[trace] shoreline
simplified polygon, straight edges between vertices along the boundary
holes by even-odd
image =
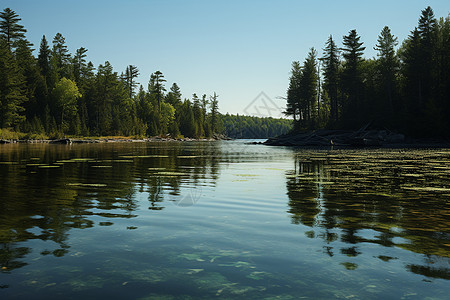
[[[111,137],[89,138],[72,138],[50,139],[29,139],[25,140],[7,139],[0,139],[0,144],[67,144],[65,145],[74,144],[82,144],[105,143],[133,143],[156,142],[206,142],[222,140],[231,140],[231,138],[222,135],[218,135],[211,138],[203,138],[199,139],[191,138],[178,138],[162,137],[138,138],[131,138],[123,137],[117,138]]]
[[[357,149],[406,149],[417,148],[424,149],[429,148],[433,149],[442,148],[450,148],[450,140],[439,138],[411,138],[399,133],[395,133],[388,130],[366,130],[365,128],[356,131],[346,130],[320,130],[296,133],[292,133],[280,136],[274,138],[270,138],[261,144],[269,146],[285,146],[309,149]]]

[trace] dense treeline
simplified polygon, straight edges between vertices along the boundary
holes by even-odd
[[[292,63],[291,77],[287,94],[287,106],[285,114],[294,117],[294,130],[307,130],[322,128],[336,128],[356,129],[368,124],[381,128],[395,129],[414,136],[450,136],[450,16],[437,20],[430,6],[422,11],[417,26],[397,50],[398,41],[387,26],[382,29],[374,48],[377,52],[377,57],[370,59],[363,58],[365,47],[356,30],[351,30],[343,39],[343,46],[339,48],[331,34],[325,45],[322,57],[318,58],[317,52],[313,47],[302,65],[297,61]]]
[[[288,132],[292,126],[292,120],[283,119],[279,119],[268,117],[264,118],[258,117],[234,115],[224,114],[221,118],[225,134],[232,138],[265,138],[274,137]]]
[[[212,96],[203,95],[199,98],[195,93],[191,99],[182,100],[180,88],[175,82],[166,92],[164,76],[159,70],[151,74],[147,90],[141,85],[138,89],[136,79],[140,75],[137,66],[129,65],[123,73],[119,74],[113,70],[113,66],[107,61],[95,68],[92,62],[87,62],[87,48],[81,47],[73,54],[69,53],[63,34],[57,33],[50,46],[45,36],[42,37],[37,57],[33,56],[33,46],[25,37],[26,29],[20,23],[21,19],[13,10],[6,8],[0,14],[0,129],[5,128],[16,131],[27,132],[55,137],[67,134],[80,136],[99,135],[149,136],[169,134],[174,137],[182,135],[190,137],[209,137],[220,131],[220,115],[218,109],[218,96],[215,92]]]

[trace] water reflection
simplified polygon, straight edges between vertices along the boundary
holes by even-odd
[[[174,143],[156,144],[152,146],[143,143],[117,144],[77,145],[70,146],[41,144],[33,145],[2,145],[0,156],[0,258],[1,272],[10,272],[27,264],[23,259],[33,250],[22,242],[34,240],[53,241],[53,247],[43,250],[40,254],[61,257],[68,253],[70,247],[67,242],[71,229],[84,229],[96,226],[112,226],[116,219],[128,219],[137,217],[136,211],[143,202],[137,195],[147,195],[147,207],[151,210],[161,210],[172,201],[182,207],[196,202],[202,186],[214,186],[219,175],[219,161],[229,159],[227,153],[222,153],[217,144],[211,143],[196,144]],[[130,226],[126,229],[135,229],[138,227]]]
[[[154,143],[78,145],[10,145],[0,148],[0,260],[1,270],[0,286],[7,295],[25,298],[38,292],[42,297],[71,292],[74,298],[98,298],[106,292],[117,298],[157,297],[168,294],[181,298],[261,299],[275,297],[295,298],[299,295],[325,299],[358,295],[365,299],[402,297],[416,291],[426,291],[424,295],[443,295],[447,290],[444,286],[449,275],[448,197],[450,193],[449,152],[394,152],[390,151],[296,152],[290,149],[254,147],[235,142],[219,143]],[[412,287],[407,291],[397,290],[406,283]]]
[[[403,249],[423,255],[422,264],[407,264],[406,269],[411,272],[434,278],[450,279],[449,259],[450,255],[450,218],[450,209],[448,201],[450,197],[450,151],[425,151],[373,150],[371,151],[314,151],[301,151],[296,155],[294,169],[286,173],[287,191],[289,199],[289,211],[293,224],[301,224],[312,229],[306,232],[307,237],[323,240],[323,252],[330,257],[339,256],[347,260],[341,264],[348,270],[355,270],[359,266],[351,259],[363,254],[361,248],[366,243]],[[383,253],[374,256],[384,263],[398,258],[388,256]],[[381,252],[383,248],[374,248]]]

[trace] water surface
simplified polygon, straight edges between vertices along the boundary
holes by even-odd
[[[0,299],[12,299],[302,299],[447,299],[450,279],[450,150],[301,150],[245,144],[240,141],[218,142],[152,143],[112,143],[81,145],[16,144],[0,146]]]

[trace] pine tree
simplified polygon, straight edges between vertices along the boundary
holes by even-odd
[[[414,120],[420,113],[423,109],[424,105],[422,98],[422,77],[421,71],[422,67],[420,58],[421,54],[420,37],[417,28],[408,36],[408,38],[404,41],[400,51],[402,62],[402,67],[403,95],[405,111],[404,112],[407,116],[405,121],[411,125]]]
[[[436,45],[435,56],[437,65],[437,69],[434,73],[435,77],[434,81],[435,87],[434,96],[438,102],[437,104],[441,115],[444,116],[444,124],[441,129],[442,135],[444,136],[448,136],[450,132],[450,107],[450,47],[447,45],[450,45],[450,15],[445,18],[441,18],[437,24]]]
[[[25,110],[25,115],[28,121],[32,121],[37,116],[42,116],[44,112],[44,109],[48,92],[44,77],[42,76],[37,62],[35,58],[32,54],[33,50],[27,40],[22,39],[16,43],[17,48],[16,49],[15,56],[19,71],[22,74],[25,81],[25,90],[24,90],[27,100],[26,102],[22,104]]]
[[[421,68],[420,72],[421,76],[421,97],[425,103],[429,101],[432,95],[432,89],[434,76],[433,74],[437,69],[435,57],[436,41],[436,21],[433,11],[429,5],[427,8],[423,10],[418,23],[418,32],[420,39],[420,62]]]
[[[79,86],[81,83],[81,79],[86,68],[87,68],[86,60],[87,54],[86,56],[87,49],[83,47],[77,49],[75,54],[72,60],[73,69],[73,73],[75,81]]]
[[[323,63],[324,80],[323,87],[330,99],[330,116],[333,123],[338,120],[339,112],[338,94],[339,74],[339,50],[336,45],[331,35],[330,35],[325,46],[323,56],[321,59]]]
[[[293,116],[294,124],[301,118],[300,111],[300,84],[302,73],[301,67],[299,61],[293,61],[291,69],[291,74],[289,83],[289,87],[287,93],[287,104],[286,111],[283,113],[288,116]]]
[[[39,64],[42,75],[46,78],[48,78],[50,73],[50,62],[51,52],[46,39],[45,35],[44,34],[41,40],[39,52],[38,57],[38,64]]]
[[[207,99],[207,95],[203,93],[202,98],[200,105],[201,107],[203,124],[202,124],[204,132],[204,135],[207,136],[207,128],[206,130],[207,125],[206,124],[207,108],[209,104],[209,100]]]
[[[341,49],[343,52],[343,56],[345,60],[343,73],[342,75],[341,82],[344,90],[347,96],[347,100],[344,105],[346,114],[344,122],[346,126],[353,127],[359,126],[359,120],[362,120],[362,112],[363,102],[362,92],[363,87],[360,67],[362,60],[363,50],[364,52],[363,42],[360,42],[360,37],[355,30],[351,30],[348,35],[343,37],[343,44],[345,46]]]
[[[211,130],[211,134],[214,134],[219,132],[219,113],[218,108],[219,110],[218,103],[218,95],[214,92],[213,96],[210,96],[210,118]]]
[[[20,40],[25,38],[25,34],[26,30],[23,25],[17,23],[22,20],[15,12],[9,8],[5,8],[0,14],[0,38],[5,40],[6,44],[9,49],[15,48],[15,43]]]
[[[314,128],[316,124],[317,118],[317,106],[316,104],[318,77],[316,65],[317,63],[316,57],[317,53],[315,49],[311,48],[305,61],[303,65],[302,71],[302,75],[300,81],[300,90],[301,96],[300,109],[304,112],[306,124],[309,128]]]
[[[26,119],[22,114],[24,110],[23,103],[27,100],[26,93],[25,79],[21,72],[6,40],[0,38],[0,128],[11,127],[18,125]]]
[[[64,38],[61,33],[57,33],[53,39],[52,58],[52,65],[58,76],[57,80],[64,77],[69,78],[73,77],[70,68],[70,54],[68,49]]]
[[[179,127],[181,134],[187,137],[194,137],[196,133],[196,127],[194,115],[191,103],[189,100],[185,100],[182,107],[182,111],[179,122],[180,122],[180,126]]]
[[[138,84],[135,80],[139,75],[139,71],[137,67],[133,65],[129,65],[126,69],[125,74],[122,74],[122,80],[123,80],[125,84],[125,88],[127,89],[129,98],[132,98],[134,94],[134,91]]]
[[[166,97],[166,102],[170,104],[176,109],[178,109],[182,103],[181,98],[182,95],[179,86],[175,83],[173,83],[171,87],[169,92]]]
[[[199,138],[204,136],[204,132],[203,123],[204,125],[203,118],[203,114],[201,108],[200,100],[196,94],[197,93],[194,93],[192,98],[193,104],[193,109],[194,117],[196,125],[196,133],[194,137]]]
[[[384,91],[384,99],[386,99],[383,104],[381,109],[387,118],[393,118],[392,114],[399,111],[398,103],[394,103],[394,93],[396,89],[396,80],[399,67],[399,62],[395,52],[395,47],[398,45],[397,38],[392,35],[388,26],[385,26],[381,32],[377,40],[378,44],[373,48],[378,51],[377,67],[379,74],[379,80]]]
[[[111,127],[112,119],[112,104],[114,99],[115,93],[117,89],[118,81],[117,73],[113,72],[113,68],[109,61],[106,61],[104,65],[99,65],[96,77],[96,81],[95,94],[94,98],[95,100],[95,104],[96,128],[97,134],[106,134],[110,131]]]
[[[157,102],[158,106],[158,110],[160,113],[161,109],[161,102],[163,101],[164,97],[164,93],[166,90],[163,83],[167,81],[164,79],[164,75],[159,70],[151,74],[151,76],[148,89],[150,93],[155,95]]]

